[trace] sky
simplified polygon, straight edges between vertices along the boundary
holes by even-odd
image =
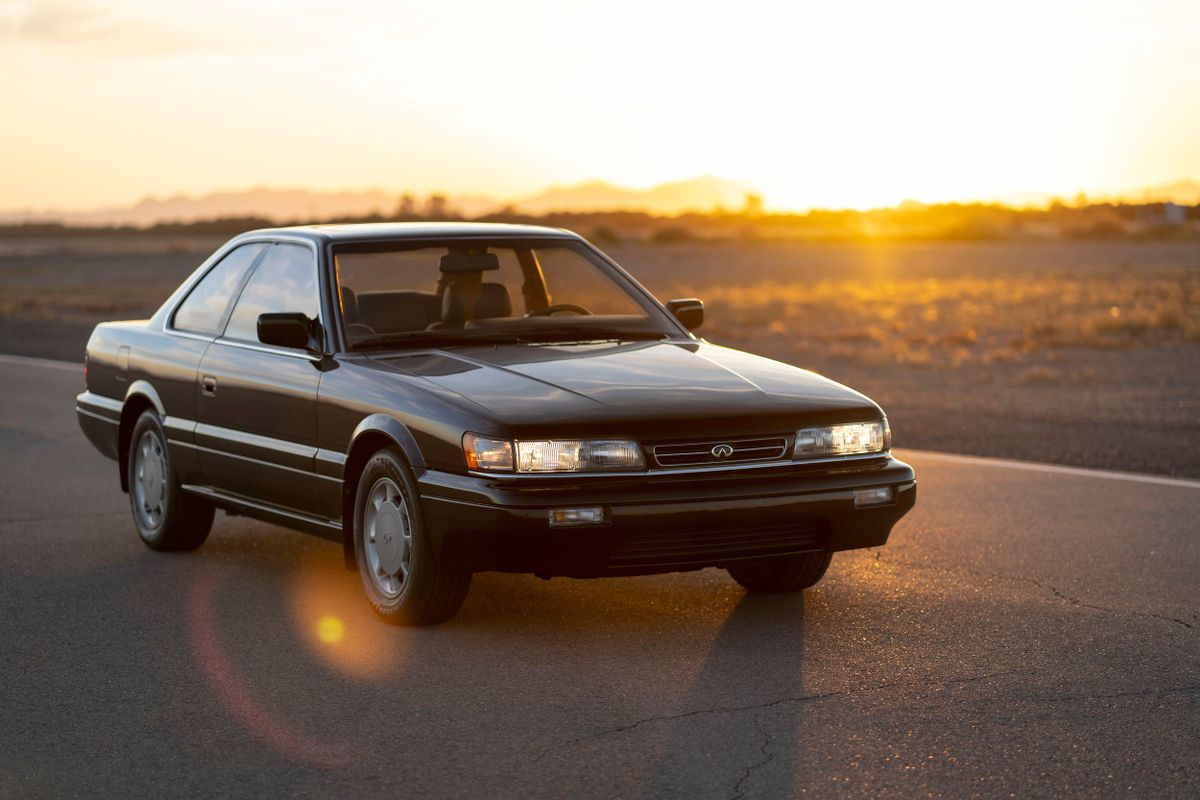
[[[722,2],[460,0],[442,3],[227,0],[0,0],[0,209],[81,209],[129,204],[145,196],[269,187],[364,189],[519,197],[551,185],[598,179],[638,188],[709,173],[757,187],[771,208],[872,207],[913,199],[925,202],[1117,193],[1200,176],[1200,2],[1167,0],[1064,2]]]

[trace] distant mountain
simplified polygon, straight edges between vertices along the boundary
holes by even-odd
[[[238,192],[220,192],[199,196],[180,194],[165,198],[147,197],[132,206],[68,212],[12,212],[0,214],[0,222],[34,222],[53,221],[77,225],[124,225],[147,226],[160,222],[188,222],[227,217],[263,217],[279,222],[295,220],[319,220],[342,216],[362,216],[376,213],[387,215],[395,213],[400,196],[380,190],[323,192],[300,189],[278,189],[256,188]]]
[[[0,223],[56,221],[76,225],[124,225],[147,226],[166,221],[187,222],[225,217],[263,217],[279,222],[302,220],[309,221],[376,214],[388,216],[398,214],[402,195],[381,190],[326,192],[298,189],[253,188],[248,190],[219,192],[197,196],[180,194],[164,198],[148,197],[131,206],[67,212],[0,212]],[[690,210],[710,211],[717,207],[741,209],[749,188],[743,184],[706,175],[696,179],[662,184],[646,190],[629,189],[598,181],[556,187],[508,205],[528,214],[541,214],[554,211],[636,210],[660,214],[675,214]],[[497,211],[506,203],[486,196],[447,196],[445,206],[449,212],[474,217]],[[429,208],[428,196],[413,196],[413,211],[425,214]]]
[[[214,193],[194,198],[186,195],[178,195],[162,200],[151,197],[144,199],[125,212],[136,222],[144,221],[209,219],[221,216],[261,216],[273,219],[321,219],[336,216],[378,213],[391,214],[398,203],[395,195],[379,190],[344,192],[318,192],[300,189],[275,189],[257,188],[246,191]]]
[[[280,221],[301,219],[312,220],[343,216],[360,216],[374,213],[389,214],[394,213],[398,200],[397,195],[379,190],[332,192],[321,192],[302,189],[281,189],[256,188],[237,192],[219,192],[195,197],[181,194],[165,198],[147,197],[131,207],[108,209],[64,215],[65,221],[83,224],[118,224],[149,225],[162,221],[191,221],[224,217],[258,216]]]
[[[627,210],[644,211],[659,214],[677,214],[688,211],[707,212],[719,207],[734,210],[744,207],[746,195],[752,191],[746,184],[711,176],[703,176],[694,179],[661,184],[646,190],[638,190],[620,187],[601,181],[593,181],[567,186],[555,186],[537,195],[517,201],[514,205],[526,213],[539,214],[555,211],[596,211]]]

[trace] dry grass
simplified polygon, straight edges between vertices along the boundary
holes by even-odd
[[[1032,353],[1062,348],[1123,348],[1196,339],[1200,328],[1200,276],[1157,275],[1075,276],[1020,274],[1005,278],[954,277],[950,278],[762,282],[739,286],[712,286],[706,291],[710,322],[705,333],[715,339],[737,339],[804,331],[804,337],[793,344],[798,353],[816,347],[867,363],[957,367],[971,363],[1017,362]]]

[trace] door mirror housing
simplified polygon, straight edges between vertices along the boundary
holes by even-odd
[[[704,318],[704,305],[702,301],[696,298],[670,299],[666,304],[667,310],[682,324],[690,331],[698,330],[702,325]]]
[[[300,312],[283,312],[281,313],[264,313],[259,316],[257,322],[257,330],[259,341],[265,344],[294,349],[313,349],[315,321]]]

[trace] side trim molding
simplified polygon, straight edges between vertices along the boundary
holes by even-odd
[[[309,471],[232,452],[200,445],[192,443],[172,440],[173,443],[199,451],[208,453],[222,457],[230,458],[272,468],[307,476],[312,474]]]
[[[98,414],[88,410],[80,406],[77,406],[77,413],[112,425],[119,425],[119,420]]]
[[[93,393],[89,391],[85,391],[76,396],[76,411],[80,414],[115,424],[119,424],[123,406],[121,401]]]
[[[315,470],[318,478],[342,483],[344,475],[344,469],[347,458],[346,454],[334,450],[319,448],[315,455]]]
[[[208,498],[220,507],[237,514],[241,514],[337,542],[342,542],[342,527],[341,523],[312,516],[262,503],[237,495],[230,494],[207,486],[186,484],[181,486],[183,491]]]

